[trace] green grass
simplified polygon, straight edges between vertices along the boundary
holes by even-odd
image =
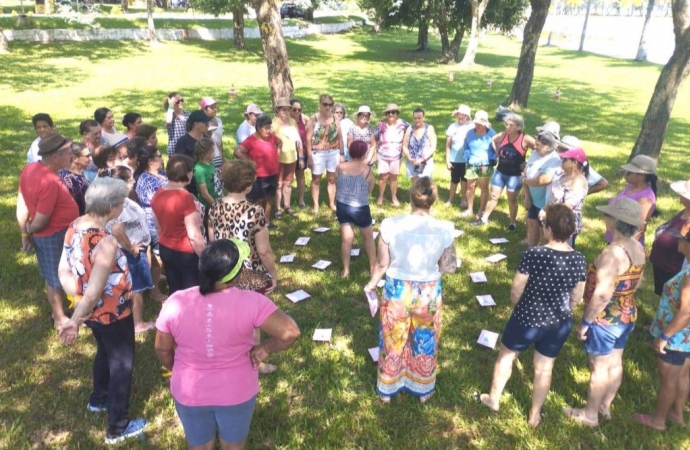
[[[614,419],[595,430],[581,428],[562,417],[561,406],[578,404],[586,397],[588,377],[586,355],[573,335],[556,362],[552,389],[544,408],[546,417],[537,431],[525,425],[531,396],[532,350],[521,357],[506,388],[501,411],[494,414],[473,402],[472,392],[488,390],[497,353],[474,344],[482,327],[500,332],[510,314],[509,290],[525,228],[520,222],[517,234],[507,234],[507,205],[502,200],[488,227],[477,230],[457,218],[458,210],[444,207],[449,180],[439,144],[436,174],[441,199],[434,212],[467,232],[455,242],[463,264],[456,274],[444,278],[444,313],[436,396],[424,407],[406,394],[394,399],[390,406],[380,405],[374,392],[376,369],[365,350],[377,343],[377,321],[371,318],[361,288],[367,282],[365,256],[354,258],[351,279],[340,280],[339,238],[335,221],[324,211],[316,218],[302,211],[297,217],[281,219],[270,240],[276,256],[297,252],[295,264],[279,266],[280,287],[271,298],[297,321],[304,335],[292,349],[269,358],[281,371],[261,379],[262,387],[249,438],[249,447],[267,449],[413,448],[544,449],[674,449],[690,447],[686,432],[672,427],[667,434],[651,433],[630,421],[631,412],[653,410],[657,383],[655,360],[644,325],[650,321],[656,306],[650,267],[640,295],[640,324],[628,344],[625,359],[625,378],[614,406]],[[0,101],[0,200],[1,284],[0,303],[0,448],[101,448],[106,417],[87,413],[84,408],[90,386],[94,342],[87,331],[73,347],[61,347],[53,329],[34,258],[22,255],[14,217],[17,177],[34,134],[29,119],[34,112],[51,112],[59,132],[75,137],[79,121],[90,118],[97,107],[110,106],[118,118],[131,109],[140,112],[146,122],[163,127],[162,103],[168,91],[182,90],[189,109],[204,95],[220,100],[220,114],[226,125],[226,150],[234,146],[234,132],[247,103],[270,107],[261,42],[250,40],[248,52],[235,52],[229,42],[171,42],[152,47],[140,42],[34,44],[12,43],[13,54],[4,56],[3,95]],[[441,136],[459,102],[492,111],[510,90],[519,52],[519,43],[492,35],[482,42],[476,66],[464,72],[434,63],[440,53],[415,53],[416,34],[400,31],[374,36],[362,30],[333,36],[316,36],[288,42],[292,77],[306,112],[316,111],[318,93],[329,92],[351,110],[366,103],[379,113],[390,102],[397,102],[408,121],[413,108],[422,105]],[[631,149],[661,67],[540,47],[529,109],[524,115],[528,132],[548,119],[558,119],[564,133],[580,136],[593,164],[612,184],[606,192],[587,198],[585,229],[577,244],[590,261],[603,249],[603,224],[594,207],[605,203],[623,187],[617,170]],[[167,383],[161,378],[151,335],[138,338],[131,415],[149,418],[148,438],[151,448],[184,448],[183,434],[177,422]],[[686,178],[687,130],[690,125],[690,92],[686,87],[679,93],[660,160],[660,218],[652,220],[647,235],[649,245],[655,227],[681,209],[667,182]],[[499,248],[509,259],[494,266],[483,258],[498,249],[487,238],[506,235],[512,243]],[[310,341],[316,327],[334,327],[334,339],[330,346]],[[283,296],[300,287],[314,297],[295,306]],[[373,206],[376,222],[407,210]],[[491,293],[499,305],[480,309],[473,295]],[[468,272],[485,269],[489,284],[471,285]],[[317,259],[330,259],[334,264],[323,273],[310,267]],[[301,234],[313,237],[307,247],[296,249],[292,244]],[[160,305],[146,301],[146,318],[155,318]],[[320,225],[334,228],[322,236],[310,231]],[[230,84],[236,87],[238,100],[226,100]],[[402,181],[399,198],[407,199],[409,183]],[[562,101],[554,102],[550,91],[561,87]],[[447,83],[448,71],[455,70],[455,83]],[[493,90],[484,88],[488,77],[493,78]],[[144,448],[135,442],[122,448]]]

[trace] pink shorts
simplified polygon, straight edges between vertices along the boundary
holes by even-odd
[[[390,159],[385,159],[379,156],[378,159],[378,175],[388,174],[397,175],[400,173],[400,166],[401,160],[400,158],[392,160]]]

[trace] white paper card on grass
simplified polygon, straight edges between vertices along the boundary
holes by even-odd
[[[358,248],[352,248],[350,254],[352,256],[359,256],[360,254],[360,249]]]
[[[499,262],[502,260],[507,258],[507,256],[503,254],[499,253],[491,255],[489,257],[485,258],[488,262],[495,263]]]
[[[294,292],[287,294],[286,295],[287,298],[294,303],[296,303],[304,300],[312,296],[305,291],[300,289]]]
[[[377,311],[378,311],[379,303],[379,299],[377,294],[375,290],[369,291],[368,292],[365,288],[364,292],[370,307],[371,316],[374,317]]]
[[[385,285],[385,281],[386,280],[382,279],[377,283],[377,287],[379,288],[383,288]]]
[[[493,244],[498,244],[509,243],[509,240],[503,237],[499,237],[501,238],[491,238],[490,241]]]
[[[332,334],[332,329],[315,329],[313,337],[314,342],[315,341],[323,341],[330,342]]]
[[[494,300],[491,295],[477,295],[476,297],[480,305],[485,307],[490,306],[495,306],[496,304]]]
[[[294,254],[288,254],[290,255],[285,255],[281,256],[280,261],[282,263],[289,263],[294,262]]]
[[[368,351],[371,357],[374,362],[378,362],[379,358],[379,347],[372,347],[374,348],[369,348]]]
[[[373,238],[374,240],[378,237],[379,233],[378,231],[374,231],[373,234]]]
[[[326,269],[330,264],[331,266],[331,262],[326,260],[319,260],[319,261],[312,266],[313,267],[322,270]]]
[[[324,233],[330,230],[330,228],[326,227],[321,227],[314,229],[315,232],[320,233]]]
[[[300,237],[296,240],[295,245],[302,246],[306,246],[310,239],[309,237]]]
[[[482,330],[478,339],[477,342],[481,345],[494,349],[496,345],[499,336],[498,333],[485,330]]]
[[[473,282],[476,283],[486,282],[488,281],[486,276],[484,272],[473,272],[475,273],[470,273],[470,276]]]
[[[455,228],[452,232],[452,234],[453,238],[457,238],[463,235],[464,233],[464,231],[456,229]]]

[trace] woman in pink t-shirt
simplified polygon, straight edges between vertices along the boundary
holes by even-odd
[[[247,243],[237,239],[220,239],[208,246],[201,254],[199,286],[177,292],[165,302],[157,321],[156,352],[162,365],[172,371],[171,390],[189,448],[214,448],[216,432],[220,436],[222,449],[241,449],[245,447],[257,394],[259,390],[258,367],[271,353],[286,350],[292,346],[300,334],[299,328],[291,318],[278,309],[270,299],[256,292],[237,289],[235,285],[250,251]],[[259,328],[272,337],[263,343],[254,345],[254,328]]]

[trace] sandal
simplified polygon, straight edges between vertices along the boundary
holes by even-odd
[[[292,216],[296,215],[298,213],[291,208],[288,208],[284,211],[288,214]]]
[[[280,219],[282,216],[282,211],[280,210],[276,210],[275,214],[275,218],[278,219]]]

